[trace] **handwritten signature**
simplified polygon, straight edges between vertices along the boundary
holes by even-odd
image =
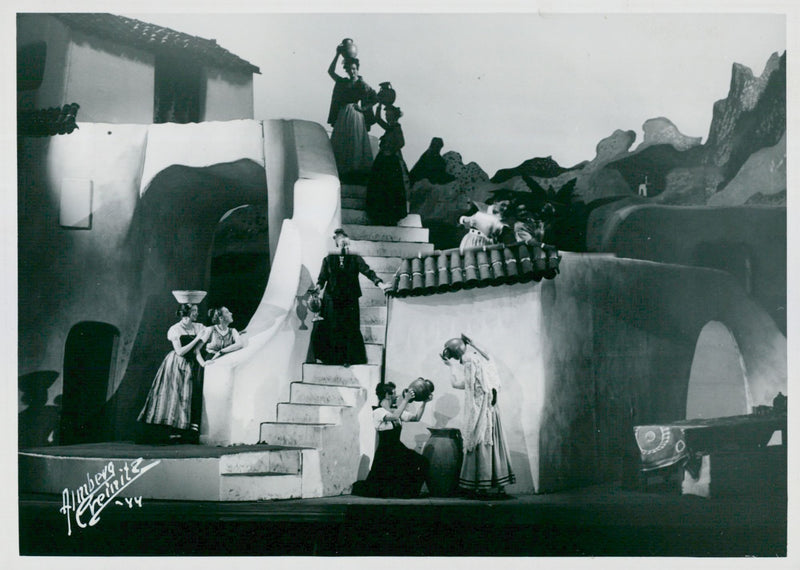
[[[143,466],[143,459],[139,458],[128,463],[126,460],[120,469],[111,461],[92,477],[87,473],[87,482],[72,490],[65,488],[62,493],[62,505],[58,512],[66,516],[67,522],[68,536],[72,535],[72,520],[81,528],[95,525],[100,519],[100,513],[112,502],[119,505],[124,505],[121,501],[116,499],[117,495],[145,473],[161,462],[156,460]],[[141,497],[133,499],[124,499],[130,509],[135,503],[141,508]],[[88,514],[89,520],[83,521]]]

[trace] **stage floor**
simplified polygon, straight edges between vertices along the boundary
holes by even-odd
[[[687,556],[698,557],[787,556],[787,489],[765,489],[747,495],[706,499],[681,493],[677,487],[657,492],[608,484],[543,495],[521,495],[502,501],[481,501],[458,498],[376,499],[351,496],[247,502],[172,501],[145,499],[138,503],[111,505],[103,510],[95,526],[68,529],[61,496],[48,494],[24,494],[19,497],[20,549],[21,555],[135,555],[188,556],[201,555],[454,556]],[[70,454],[124,458],[215,457],[232,449],[203,446],[145,446],[117,443],[70,446]],[[246,446],[260,450],[266,446]]]
[[[96,526],[73,530],[68,537],[65,517],[59,513],[62,497],[50,495],[27,495],[20,497],[20,553],[24,555],[183,555],[234,555],[459,556],[737,556],[786,556],[786,493],[765,493],[748,497],[705,499],[696,496],[623,490],[614,485],[604,485],[545,495],[524,495],[501,501],[481,501],[456,498],[378,499],[344,496],[313,499],[226,503],[144,500],[141,507],[124,505],[104,510]]]

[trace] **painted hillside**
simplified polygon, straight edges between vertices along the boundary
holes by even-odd
[[[450,151],[443,154],[446,172],[453,180],[444,184],[431,182],[435,177],[416,179],[411,192],[411,211],[419,212],[438,248],[455,247],[465,231],[457,226],[458,217],[468,212],[472,201],[489,203],[502,198],[522,200],[538,209],[549,203],[548,240],[563,250],[586,251],[586,224],[593,210],[621,199],[636,203],[681,206],[737,206],[760,205],[786,206],[786,54],[770,56],[761,75],[757,76],[746,66],[734,62],[728,97],[713,104],[713,117],[706,140],[685,135],[666,116],[649,119],[642,126],[643,140],[636,146],[636,132],[618,129],[596,145],[596,156],[573,166],[563,167],[550,157],[532,158],[515,167],[500,169],[491,177],[475,163],[464,164],[459,153]],[[640,188],[645,183],[647,196],[640,196]]]

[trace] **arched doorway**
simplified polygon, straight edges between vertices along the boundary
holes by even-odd
[[[735,339],[729,329],[723,324],[717,321],[710,321],[703,328],[698,337],[691,367],[687,398],[686,419],[725,417],[749,413],[749,397],[745,372],[741,354]]]
[[[176,302],[171,291],[178,289],[201,289],[212,293],[210,260],[213,256],[215,237],[220,221],[240,207],[249,205],[267,208],[266,174],[263,165],[246,159],[205,167],[170,166],[155,176],[138,203],[127,238],[132,264],[138,274],[134,283],[137,302],[142,303],[141,317],[125,371],[109,407],[114,416],[114,440],[136,440],[139,430],[138,416],[157,370],[170,347],[164,334],[176,321]],[[235,327],[240,330],[246,326],[248,318],[232,307],[235,317]],[[201,304],[201,320],[206,324],[205,313],[213,300],[208,294]],[[224,288],[219,294],[224,304],[232,304]]]
[[[114,374],[119,336],[119,332],[114,326],[99,322],[81,322],[72,327],[66,340],[64,356],[62,406],[60,433],[60,443],[64,445],[103,441],[106,437],[107,426],[103,422],[103,410]]]
[[[225,305],[234,315],[234,327],[241,331],[245,328],[260,303],[267,285],[270,270],[269,229],[266,204],[242,206],[229,211],[220,220],[216,228],[209,257],[208,298],[207,307]]]

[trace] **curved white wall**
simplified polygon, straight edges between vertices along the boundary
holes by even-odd
[[[259,423],[276,420],[277,403],[289,400],[289,384],[299,379],[309,343],[310,330],[302,331],[294,309],[297,295],[305,292],[318,273],[323,258],[327,252],[332,229],[339,225],[340,215],[339,184],[327,135],[320,125],[301,121],[265,124],[265,133],[270,132],[270,138],[265,138],[264,153],[268,164],[283,161],[285,165],[297,165],[296,173],[283,172],[283,181],[296,179],[290,188],[282,186],[279,179],[267,177],[271,205],[282,203],[276,193],[292,192],[292,218],[284,220],[273,258],[269,281],[263,298],[248,326],[247,347],[206,369],[204,392],[203,442],[220,445],[257,443],[259,435]]]

